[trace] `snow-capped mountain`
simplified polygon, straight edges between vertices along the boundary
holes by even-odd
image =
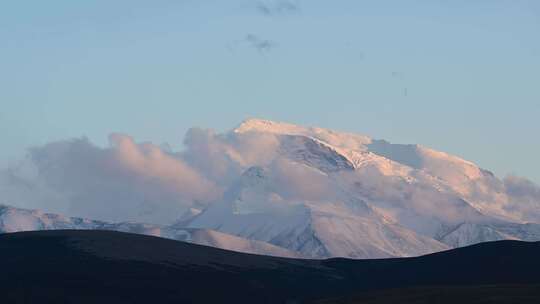
[[[77,230],[107,230],[134,233],[155,236],[235,251],[264,255],[290,257],[298,257],[295,253],[286,249],[262,242],[254,240],[250,240],[216,231],[205,229],[176,228],[172,226],[163,226],[139,223],[109,223],[100,221],[71,217],[67,217],[56,214],[44,213],[38,210],[30,210],[0,205],[0,233],[20,232],[25,231],[72,229]]]
[[[457,157],[416,145],[395,145],[364,136],[318,128],[306,128],[294,125],[263,120],[247,120],[231,133],[236,137],[273,134],[279,143],[274,159],[267,165],[250,167],[226,193],[220,202],[213,204],[193,219],[187,226],[197,228],[209,228],[244,237],[268,242],[298,252],[304,256],[317,258],[339,256],[362,258],[372,258],[398,256],[413,256],[481,242],[506,239],[540,240],[540,224],[530,223],[510,206],[516,203],[505,193],[502,184],[493,174]]]
[[[40,214],[30,211],[5,212],[0,218],[3,231],[74,228],[79,229],[106,229],[148,234],[240,251],[277,255],[316,258],[338,257],[373,258],[415,256],[487,241],[504,240],[540,241],[540,187],[514,178],[499,179],[494,174],[458,157],[417,145],[393,144],[361,135],[250,118],[232,131],[220,134],[200,129],[191,130],[186,137],[186,150],[179,152],[166,151],[147,143],[138,145],[128,138],[122,136],[109,150],[92,147],[86,142],[61,142],[45,148],[35,157],[39,183],[33,185],[14,173],[7,177],[22,189],[45,189],[83,211],[90,210],[99,215],[108,215],[107,203],[117,205],[115,216],[121,218],[123,211],[133,216],[149,216],[153,219],[166,214],[166,225],[127,223],[117,224]],[[99,188],[109,196],[95,196]],[[149,206],[142,214],[137,206]],[[66,181],[64,175],[76,177]],[[118,203],[111,198],[121,198]]]

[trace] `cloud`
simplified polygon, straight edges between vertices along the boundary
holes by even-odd
[[[184,161],[165,152],[159,147],[149,143],[141,144],[136,144],[131,137],[119,134],[111,134],[110,139],[115,164],[119,164],[120,169],[145,181],[154,181],[159,184],[176,192],[187,200],[195,200],[208,201],[215,198],[214,185],[203,177],[200,173],[189,166]]]
[[[188,207],[195,205],[205,205],[218,198],[222,190],[183,160],[150,143],[136,144],[130,136],[113,133],[110,137],[110,146],[106,148],[97,147],[84,138],[56,142],[31,149],[25,165],[2,172],[2,190],[9,190],[10,196],[6,199],[13,200],[14,204],[52,211],[51,205],[56,212],[64,210],[67,214],[104,220],[117,221],[132,220],[159,223],[166,223],[174,220]],[[25,192],[33,194],[20,195]],[[32,173],[24,173],[25,169]]]
[[[266,16],[271,16],[295,12],[299,10],[299,6],[295,3],[290,1],[281,0],[283,1],[259,1],[256,5],[257,10],[262,14]]]
[[[400,223],[424,231],[437,230],[436,226],[431,225],[441,221],[449,223],[456,223],[466,220],[478,220],[480,214],[462,199],[451,192],[440,191],[432,185],[432,181],[419,175],[415,176],[414,180],[408,181],[398,175],[387,175],[383,168],[376,165],[365,165],[354,171],[339,173],[342,183],[347,184],[350,191],[371,202],[377,202],[377,206],[384,206],[385,212],[392,218],[398,218]]]
[[[251,132],[239,134],[235,133],[221,134],[217,134],[211,130],[196,128],[192,128],[187,133],[184,142],[186,149],[182,154],[182,158],[195,168],[202,172],[208,178],[219,184],[228,185],[237,177],[241,175],[245,169],[254,166],[268,166],[276,156],[278,152],[279,142],[276,136],[272,134],[263,134]]]
[[[277,46],[277,44],[272,41],[264,39],[262,39],[257,36],[252,34],[248,34],[245,38],[245,41],[251,46],[261,53],[268,52]]]
[[[528,198],[526,197],[536,198],[540,200],[540,187],[529,180],[525,178],[511,175],[504,178],[504,183],[508,194],[514,197],[523,197]]]
[[[518,217],[526,221],[537,222],[540,217],[540,186],[525,178],[511,175],[504,178],[503,182],[509,202],[504,208]]]
[[[0,171],[0,194],[1,192],[0,204],[4,204],[33,209],[46,207],[49,212],[63,213],[67,212],[67,207],[69,204],[65,196],[60,194],[52,189],[41,179],[37,175],[37,169],[29,159],[20,162]]]
[[[182,158],[188,162],[195,168],[204,173],[210,179],[219,183],[223,183],[233,176],[238,174],[240,169],[234,160],[235,156],[235,152],[231,148],[224,137],[216,134],[214,131],[200,128],[191,128],[187,133],[184,140],[184,144],[187,149],[182,154]]]
[[[320,171],[302,164],[278,157],[271,167],[273,183],[276,187],[275,191],[285,198],[293,200],[300,200],[315,201],[328,200],[336,197],[335,185],[331,181],[328,176]]]
[[[121,134],[110,134],[108,147],[98,147],[85,138],[80,138],[54,142],[30,149],[27,157],[23,162],[0,171],[0,191],[2,195],[2,203],[77,216],[110,221],[139,221],[164,224],[174,221],[189,207],[201,208],[221,198],[224,190],[232,183],[249,167],[256,165],[268,166],[278,153],[279,143],[275,135],[247,133],[243,134],[217,134],[211,130],[193,128],[187,132],[184,143],[186,149],[175,152],[167,145],[158,146],[150,143],[137,143],[129,136]]]

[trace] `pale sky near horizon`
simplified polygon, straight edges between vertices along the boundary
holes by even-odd
[[[463,157],[499,175],[514,174],[527,177],[539,183],[540,125],[540,2],[534,0],[376,1],[345,0],[329,1],[316,0],[290,1],[218,0],[152,1],[132,0],[104,1],[35,0],[31,1],[6,1],[0,4],[0,139],[0,166],[23,158],[26,148],[56,140],[85,136],[98,145],[106,145],[108,133],[119,132],[131,135],[138,141],[166,142],[180,148],[186,130],[195,126],[225,131],[232,128],[249,116],[355,132],[397,143],[417,143]]]

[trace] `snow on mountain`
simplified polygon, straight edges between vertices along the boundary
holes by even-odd
[[[81,230],[109,230],[155,236],[219,248],[229,250],[257,254],[287,257],[297,257],[297,254],[284,248],[258,241],[245,239],[240,237],[206,229],[183,229],[170,226],[163,226],[139,223],[111,223],[86,219],[70,217],[55,214],[45,213],[38,210],[29,210],[0,205],[0,233],[6,233],[27,231],[48,230],[72,229]]]
[[[540,240],[540,224],[526,224],[504,223],[497,223],[484,224],[472,223],[462,223],[445,231],[441,231],[441,233],[438,237],[439,240],[450,246],[455,248],[477,243],[491,241],[508,240],[536,241]]]
[[[297,253],[268,243],[254,240],[250,240],[236,236],[208,229],[184,229],[189,232],[190,238],[183,240],[194,243],[233,251],[235,251],[255,254],[285,257],[301,257]]]
[[[247,119],[239,126],[232,133],[243,134],[250,132],[263,132],[282,135],[302,135],[311,137],[339,148],[355,150],[361,150],[372,141],[369,137],[352,133],[338,132],[328,129],[313,127],[303,127],[292,124],[259,119]]]
[[[190,208],[182,214],[178,220],[174,222],[171,226],[174,227],[184,227],[188,225],[194,218],[202,212],[202,210],[200,209],[194,208]]]
[[[108,224],[100,221],[95,221],[79,218],[74,218],[66,217],[62,215],[45,213],[39,210],[30,210],[1,205],[0,206],[0,233],[5,233],[25,231],[47,230],[70,229],[98,229]]]

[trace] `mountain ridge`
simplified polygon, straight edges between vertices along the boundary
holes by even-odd
[[[173,226],[164,226],[134,222],[112,223],[73,217],[67,217],[56,214],[47,213],[37,210],[30,210],[18,208],[0,204],[0,234],[29,231],[52,230],[74,229],[79,230],[104,230],[137,233],[143,235],[147,235],[182,241],[235,251],[265,255],[289,257],[297,257],[297,254],[284,248],[260,241],[250,240],[209,229],[204,229],[182,228]]]

